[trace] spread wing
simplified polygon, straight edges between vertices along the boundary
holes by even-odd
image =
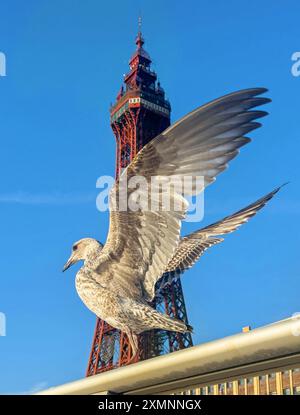
[[[175,252],[172,258],[167,265],[165,272],[172,274],[169,276],[165,275],[162,280],[158,282],[157,289],[162,289],[171,282],[173,278],[177,277],[188,269],[192,267],[194,264],[208,248],[225,240],[216,236],[227,234],[236,230],[243,224],[247,222],[251,217],[255,216],[258,211],[264,207],[269,200],[273,198],[276,193],[281,189],[281,186],[246,207],[231,215],[215,223],[190,234],[181,239]]]
[[[206,250],[212,246],[222,242],[225,239],[219,238],[206,237],[200,234],[198,237],[193,238],[189,235],[181,239],[175,252],[168,264],[165,272],[171,272],[182,273],[186,270],[192,267],[195,263],[203,254]]]
[[[110,225],[107,241],[98,260],[96,271],[102,284],[121,295],[143,298],[149,301],[154,297],[156,281],[161,277],[180,240],[181,222],[186,215],[187,204],[180,186],[186,176],[203,177],[203,185],[197,188],[191,187],[189,193],[185,190],[184,196],[194,195],[215,180],[215,177],[227,167],[227,163],[238,154],[239,148],[251,140],[244,135],[262,125],[253,121],[268,114],[263,111],[251,111],[252,108],[270,102],[267,98],[256,96],[265,93],[266,89],[259,88],[239,91],[216,100],[193,111],[174,124],[146,145],[142,149],[124,171],[110,193]],[[152,177],[164,178],[164,182],[168,185],[175,182],[176,186],[170,192],[170,205],[167,209],[159,202],[166,191],[159,186],[149,189]],[[128,189],[128,193],[122,191],[135,177],[142,177],[146,186],[139,186],[139,200],[144,200],[146,205],[135,209],[125,207],[136,199],[136,189]],[[154,205],[155,209],[150,208]]]

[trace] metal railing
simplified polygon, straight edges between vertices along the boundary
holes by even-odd
[[[179,390],[169,391],[170,394],[179,395],[300,395],[300,364],[299,367],[282,371],[262,373],[254,376],[249,373],[246,378],[242,377],[238,379],[225,379],[220,383],[199,385],[196,388]]]
[[[247,394],[300,394],[300,316],[295,316],[245,333],[241,333],[158,357],[120,368],[43,391],[38,394],[107,394],[111,392],[121,394]]]

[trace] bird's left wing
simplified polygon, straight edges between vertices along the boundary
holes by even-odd
[[[241,225],[245,223],[261,209],[265,206],[265,205],[281,188],[281,186],[246,207],[231,215],[206,227],[196,231],[182,238],[172,258],[169,262],[165,271],[166,272],[174,272],[179,274],[192,267],[194,264],[208,248],[223,241],[225,239],[217,237],[219,236],[230,233],[238,229]]]
[[[195,263],[203,254],[206,250],[212,246],[222,242],[225,239],[221,238],[216,238],[200,236],[191,238],[189,234],[188,236],[182,238],[179,243],[177,248],[173,256],[169,262],[165,271],[166,272],[175,272],[179,274],[192,267]]]

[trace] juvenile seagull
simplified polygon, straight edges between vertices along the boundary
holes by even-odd
[[[175,123],[143,147],[121,175],[110,192],[110,223],[108,237],[104,246],[94,239],[86,238],[74,243],[70,258],[65,265],[64,271],[79,260],[84,260],[84,265],[76,275],[76,289],[81,299],[92,312],[112,326],[127,334],[133,351],[132,360],[138,351],[137,334],[154,328],[187,333],[193,329],[183,322],[169,317],[158,312],[149,305],[155,295],[156,283],[165,271],[171,268],[182,269],[191,266],[205,248],[221,241],[213,236],[231,232],[251,217],[276,193],[277,189],[255,205],[180,240],[181,221],[185,218],[188,203],[176,185],[170,196],[170,209],[152,209],[124,210],[120,209],[121,182],[140,175],[145,178],[150,188],[152,176],[164,177],[169,184],[175,178],[180,181],[189,176],[202,176],[204,180],[201,188],[191,188],[188,196],[194,196],[214,181],[217,175],[226,169],[227,163],[237,155],[240,147],[251,141],[244,135],[261,126],[255,119],[265,116],[266,112],[251,109],[271,101],[267,98],[257,96],[267,92],[263,87],[235,92],[220,98],[193,111]],[[150,206],[152,201],[160,200],[161,190],[152,188],[150,192],[144,195]],[[202,242],[194,248],[186,250],[191,240],[193,246],[195,239]],[[127,202],[135,190],[128,189]]]

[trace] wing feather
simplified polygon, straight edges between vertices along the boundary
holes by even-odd
[[[281,188],[282,186],[275,189],[271,192],[259,199],[253,203],[229,216],[206,227],[196,231],[182,238],[173,256],[167,266],[165,272],[168,273],[173,273],[173,277],[180,275],[186,270],[192,267],[208,248],[221,242],[225,239],[217,237],[230,233],[238,229],[243,224],[249,221],[250,218],[256,215],[258,211],[264,207],[268,201],[270,201]],[[166,276],[165,281],[158,285],[160,289],[166,286]],[[172,277],[168,279],[168,284],[172,279]]]
[[[164,272],[180,241],[180,233],[181,223],[186,214],[187,202],[177,185],[170,193],[170,209],[165,209],[161,204],[156,211],[149,209],[152,203],[160,200],[164,191],[159,187],[148,192],[152,177],[164,178],[169,185],[173,179],[179,185],[186,176],[203,176],[203,186],[197,189],[193,186],[184,196],[195,195],[215,180],[216,176],[227,168],[227,163],[237,155],[240,148],[251,140],[244,135],[260,126],[254,119],[260,118],[268,114],[263,111],[248,111],[255,107],[267,103],[269,99],[256,96],[266,92],[264,88],[255,88],[236,92],[223,97],[201,107],[182,118],[145,146],[141,150],[121,175],[112,190],[110,196],[111,208],[109,234],[97,265],[97,272],[102,283],[121,294],[133,297],[142,297],[149,301],[154,297],[156,282]],[[132,177],[142,176],[149,188],[140,190],[140,195],[148,202],[148,206],[135,211],[128,209],[124,211],[119,208],[123,202],[128,202],[134,194],[134,190],[130,188],[124,197],[121,191]],[[195,252],[202,253],[198,246]]]

